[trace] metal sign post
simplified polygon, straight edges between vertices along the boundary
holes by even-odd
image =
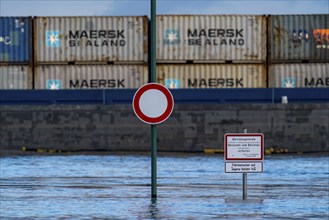
[[[157,169],[156,165],[157,159],[157,132],[156,125],[163,122],[168,119],[172,112],[174,107],[174,100],[172,95],[168,88],[160,84],[156,83],[148,83],[139,88],[136,92],[133,98],[133,109],[137,117],[142,121],[146,123],[151,125],[151,187],[152,199],[156,199],[157,195],[156,180],[157,182]]]
[[[152,198],[156,199],[157,195],[157,191],[156,184],[157,178],[157,168],[156,164],[157,160],[157,132],[156,125],[163,122],[168,119],[172,112],[174,107],[174,100],[172,95],[168,88],[160,84],[156,83],[148,83],[139,88],[136,92],[133,98],[133,109],[137,117],[143,122],[151,125],[151,188]]]
[[[243,200],[247,199],[247,173],[243,173]]]
[[[151,0],[151,33],[150,40],[151,42],[150,60],[151,82],[156,82],[156,0]],[[151,189],[152,187],[151,194],[152,192],[151,197],[153,198],[157,198],[157,163],[156,165],[157,159],[157,128],[155,124],[151,124],[151,156],[152,160],[151,165],[152,174],[151,177],[152,181],[151,182]]]
[[[152,199],[156,199],[157,197],[157,130],[156,125],[151,125],[151,197]]]
[[[247,199],[247,173],[243,173],[243,200]],[[244,134],[247,134],[247,129],[244,129]]]

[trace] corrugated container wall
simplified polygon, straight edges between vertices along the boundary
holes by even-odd
[[[123,17],[36,17],[34,20],[35,59],[35,63],[60,63],[77,62],[90,64],[93,63],[106,63],[110,62],[129,63],[146,63],[148,51],[148,21],[147,17],[139,16],[137,17],[129,16]]]
[[[31,66],[27,65],[11,65],[7,66],[3,65],[4,66],[0,66],[0,89],[32,89],[32,80],[33,75]]]
[[[194,89],[203,88],[266,88],[267,79],[266,68],[265,64],[195,64],[191,65],[185,64],[159,64],[157,67],[157,78],[158,82],[171,89],[188,88]]]
[[[17,64],[32,64],[32,17],[0,17],[0,64],[6,64],[10,63]]]
[[[274,64],[270,65],[269,72],[269,86],[276,88],[297,88],[324,87],[329,88],[329,63],[311,63],[313,64],[307,63],[308,64],[300,63],[294,64]]]
[[[266,61],[266,16],[241,15],[166,15],[164,16],[157,16],[157,61],[160,62],[176,63],[190,61],[202,63],[224,63],[227,61],[231,61],[235,63],[262,63]]]
[[[322,15],[286,15],[270,16],[269,19],[269,58],[271,63],[280,62],[300,62],[304,60],[311,62],[329,62],[329,14],[324,14]]]
[[[148,69],[146,65],[41,65],[35,68],[35,89],[125,89],[138,88],[148,82]]]

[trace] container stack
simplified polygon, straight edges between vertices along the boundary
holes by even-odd
[[[119,17],[34,17],[34,63],[35,69],[34,73],[35,85],[35,89],[118,89],[137,88],[146,83],[148,79],[148,69],[147,65],[148,61],[148,19],[144,16],[135,17],[131,16]]]
[[[165,15],[157,17],[157,72],[158,82],[170,88],[186,88],[190,89],[209,88],[266,88],[267,84],[266,63],[266,16],[240,15]]]
[[[270,16],[268,21],[269,27],[268,42],[269,40],[269,87],[280,88],[294,88],[329,87],[329,14],[322,15],[284,15]]]
[[[0,17],[0,89],[32,89],[33,87],[32,54],[32,17]]]
[[[163,15],[157,16],[157,82],[171,88],[197,89],[202,88],[274,88],[329,87],[329,14],[318,15],[272,15],[268,16],[256,15]],[[148,46],[148,18],[144,16],[105,16],[95,17],[0,17],[0,89],[135,89],[148,82]]]

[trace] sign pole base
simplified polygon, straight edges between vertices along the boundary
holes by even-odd
[[[247,198],[247,173],[243,173],[243,200],[246,200]]]

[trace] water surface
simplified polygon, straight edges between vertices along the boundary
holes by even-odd
[[[266,156],[264,163],[264,173],[248,174],[248,200],[242,200],[242,174],[225,173],[223,155],[207,156],[206,155],[159,155],[157,162],[158,168],[158,197],[156,201],[150,199],[151,195],[151,158],[147,155],[98,155],[84,156],[80,155],[64,156],[19,156],[1,157],[0,182],[0,219],[11,219],[15,218],[30,219],[168,219],[207,219],[211,218],[244,219],[329,219],[329,157],[316,155],[310,156]]]

